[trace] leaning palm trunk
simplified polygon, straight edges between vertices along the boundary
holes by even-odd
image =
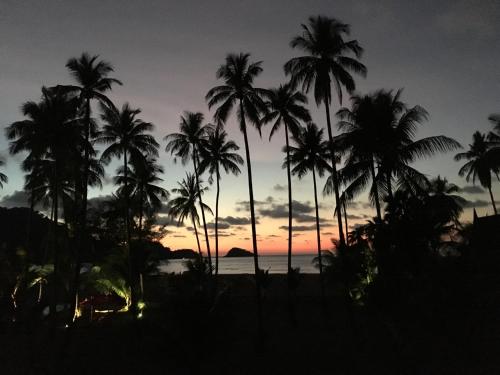
[[[345,200],[343,200],[343,206],[345,225],[345,233],[346,245],[349,245],[349,239],[348,222],[348,217]]]
[[[490,196],[490,197],[492,204],[495,216],[496,214],[497,216],[497,210],[495,201],[492,193],[491,185],[491,183],[489,187],[488,185],[488,189]]]
[[[202,220],[206,242],[207,253],[209,266],[209,271],[211,275],[212,272],[212,268],[211,255],[209,238],[207,228],[203,203],[200,188],[198,168],[198,159],[197,154],[195,149],[193,153],[193,160],[197,189],[199,202],[202,216]]]
[[[323,273],[322,256],[321,247],[320,228],[319,213],[319,209],[317,193],[317,189],[316,176],[314,168],[312,169],[313,179],[314,194],[315,202],[316,226],[317,242],[318,262],[320,277],[320,282],[321,298],[324,306],[325,301],[324,278]]]
[[[216,176],[217,180],[216,187],[217,191],[216,192],[215,218],[215,271],[215,275],[217,278],[218,274],[219,255],[218,246],[218,215],[219,217],[218,209],[219,201],[220,187],[220,183],[219,168],[217,163],[216,170]]]
[[[340,198],[339,191],[338,176],[336,166],[336,160],[334,147],[333,140],[333,136],[331,124],[330,114],[328,101],[325,99],[325,106],[327,122],[327,127],[329,139],[330,154],[332,166],[332,180],[334,188],[336,207],[340,207]],[[340,246],[342,249],[345,244],[345,240],[343,231],[342,216],[340,208],[337,212],[337,217],[339,236]]]
[[[291,182],[290,159],[289,144],[288,127],[286,123],[285,124],[286,151],[286,166],[287,170],[288,192],[288,209],[289,213],[288,218],[288,272],[289,279],[291,277],[292,271],[292,219],[293,215],[292,208],[292,191]]]
[[[194,217],[192,217],[192,221],[195,234],[197,243],[198,251],[201,261],[203,258],[203,257],[200,244],[198,232],[196,224],[196,221]]]
[[[240,109],[241,127],[244,137],[245,151],[247,168],[248,178],[249,200],[251,220],[253,251],[254,266],[257,300],[257,306],[259,334],[263,335],[262,309],[260,277],[260,270],[258,260],[258,252],[257,243],[256,224],[253,191],[251,163],[250,153],[244,111],[242,102],[240,99]]]

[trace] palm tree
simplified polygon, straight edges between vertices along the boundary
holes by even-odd
[[[293,167],[291,173],[298,176],[301,180],[307,173],[311,172],[313,177],[313,184],[315,204],[316,226],[318,262],[320,275],[322,297],[324,301],[324,293],[323,270],[321,246],[320,227],[319,208],[317,192],[316,172],[321,178],[325,172],[330,170],[327,160],[329,151],[328,144],[323,139],[323,129],[319,129],[315,124],[309,123],[306,128],[302,128],[297,135],[293,136],[293,140],[296,146],[289,146],[289,159],[290,163]]]
[[[191,219],[197,242],[198,251],[201,259],[202,257],[202,253],[196,224],[199,223],[199,217],[197,209],[197,203],[199,196],[205,192],[206,188],[199,187],[199,186],[194,175],[187,173],[185,178],[180,182],[178,182],[178,188],[172,189],[172,192],[179,195],[170,201],[169,206],[169,215],[173,218],[177,219],[179,226],[187,218]],[[203,204],[203,208],[211,213],[211,209],[205,204]]]
[[[208,170],[210,176],[210,183],[213,179],[215,174],[216,184],[215,224],[215,275],[218,276],[218,263],[219,259],[218,244],[218,229],[220,181],[221,176],[220,172],[221,168],[228,174],[230,173],[237,175],[241,172],[238,166],[243,164],[243,160],[240,155],[232,151],[240,150],[234,141],[226,140],[227,134],[220,124],[208,129],[208,136],[206,141],[200,151],[201,160],[199,167],[200,174]]]
[[[389,199],[392,199],[392,181],[395,176],[398,186],[405,186],[414,191],[428,185],[428,180],[423,174],[410,166],[413,161],[432,156],[439,152],[447,152],[461,147],[459,143],[448,137],[442,136],[433,136],[415,140],[417,126],[423,123],[428,117],[427,111],[419,105],[409,108],[400,100],[401,89],[393,95],[392,91],[380,90],[371,94],[360,97],[355,95],[352,99],[352,110],[343,108],[337,113],[340,119],[339,128],[345,131],[339,138],[339,143],[344,151],[348,152],[346,165],[341,171],[341,178],[343,183],[349,184],[344,193],[350,201],[363,190],[371,181],[370,196],[375,205],[377,213],[377,219],[381,221],[381,213],[380,202],[382,192],[386,193]],[[329,181],[330,187],[333,182]]]
[[[469,144],[469,150],[465,152],[455,155],[455,161],[468,160],[459,170],[459,176],[465,176],[467,182],[472,179],[473,185],[478,180],[483,187],[488,189],[491,201],[495,215],[497,215],[497,210],[491,187],[492,183],[492,172],[498,177],[498,173],[500,173],[500,167],[489,152],[491,144],[486,138],[486,135],[476,131],[473,135],[473,140],[472,144]]]
[[[0,172],[0,188],[3,188],[3,184],[8,182],[8,178],[5,174]],[[0,166],[6,165],[4,161],[0,159]]]
[[[38,181],[42,184],[49,184],[49,198],[52,204],[53,219],[52,230],[54,271],[53,276],[53,292],[51,302],[52,327],[54,330],[56,323],[56,308],[58,296],[59,260],[59,253],[57,233],[59,214],[59,204],[63,191],[64,181],[69,177],[67,160],[74,160],[74,153],[81,141],[77,126],[79,122],[77,102],[59,89],[48,89],[43,86],[41,103],[27,102],[22,106],[22,113],[27,119],[12,123],[6,130],[7,139],[11,140],[9,149],[12,154],[23,152],[29,152],[23,164],[25,168],[29,170],[31,164],[40,166],[41,177]]]
[[[288,190],[288,209],[289,213],[288,222],[288,274],[290,279],[292,271],[292,219],[293,215],[292,208],[292,197],[291,176],[289,158],[289,130],[294,136],[299,134],[301,125],[300,122],[308,123],[311,119],[309,112],[304,106],[307,102],[306,96],[299,92],[294,90],[289,84],[281,85],[277,88],[270,89],[266,96],[266,104],[268,108],[268,113],[263,117],[262,122],[267,123],[274,122],[270,134],[269,141],[277,130],[284,124],[285,134],[286,168],[287,172]]]
[[[330,114],[330,105],[332,97],[332,82],[341,105],[342,103],[343,89],[350,93],[355,90],[355,83],[351,73],[352,72],[366,77],[366,67],[356,59],[361,57],[363,50],[356,40],[345,41],[344,37],[350,33],[350,26],[332,18],[318,16],[309,18],[309,25],[302,24],[303,34],[293,38],[290,44],[292,48],[297,48],[303,51],[306,55],[293,58],[286,63],[284,67],[286,75],[291,75],[292,84],[302,84],[302,91],[307,92],[313,87],[315,100],[318,106],[323,103],[325,107],[328,135],[330,147],[330,158],[332,166],[332,176],[335,194],[336,206],[340,208],[340,201],[339,188],[337,179],[336,160]],[[345,241],[342,226],[342,219],[341,210],[337,210],[337,216],[340,245],[345,245]],[[354,57],[348,56],[353,53]]]
[[[78,232],[80,235],[79,245],[75,246],[75,273],[73,283],[73,289],[72,310],[76,312],[79,285],[80,265],[80,249],[85,246],[86,241],[87,213],[87,204],[88,186],[92,184],[90,180],[92,157],[96,155],[91,142],[97,134],[95,124],[92,120],[91,115],[91,101],[96,101],[101,104],[112,108],[112,103],[105,93],[111,90],[114,84],[122,85],[121,81],[108,77],[114,70],[113,66],[108,62],[100,59],[98,55],[92,56],[85,51],[79,58],[71,58],[66,62],[66,67],[76,82],[76,85],[64,85],[59,88],[78,97],[83,114],[83,132],[82,159],[78,166],[76,194],[78,195],[77,206],[77,212]]]
[[[157,175],[164,173],[164,169],[157,162],[155,158],[149,156],[144,159],[132,161],[131,166],[127,172],[128,179],[127,183],[131,198],[138,204],[138,214],[139,216],[138,225],[139,236],[142,236],[144,212],[146,208],[151,214],[160,209],[162,205],[162,201],[168,199],[169,194],[167,190],[157,185],[164,180]],[[125,180],[123,166],[118,169],[118,176],[116,176],[115,181],[118,185],[125,186]]]
[[[439,175],[430,181],[429,191],[429,195],[427,198],[427,203],[436,213],[441,222],[444,224],[451,222],[458,223],[461,214],[466,203],[466,199],[456,194],[461,190],[458,186],[452,183],[448,182],[448,180]]]
[[[244,138],[246,160],[248,180],[250,212],[251,218],[253,253],[257,298],[259,332],[262,334],[262,320],[261,289],[259,277],[259,270],[256,225],[250,152],[247,131],[247,120],[261,131],[261,115],[266,113],[266,106],[263,99],[266,90],[254,87],[254,80],[262,71],[261,62],[249,62],[250,54],[245,53],[227,55],[224,64],[220,66],[216,73],[217,78],[223,80],[224,84],[213,88],[207,93],[206,98],[209,108],[218,106],[214,116],[216,123],[225,123],[232,110],[236,108],[237,117],[239,122],[240,130],[243,134]]]
[[[123,189],[124,193],[125,207],[125,226],[127,238],[127,247],[129,263],[129,272],[132,301],[132,312],[135,313],[136,305],[137,301],[135,289],[135,273],[133,267],[134,254],[132,253],[131,242],[130,213],[130,190],[128,186],[128,166],[130,161],[136,163],[148,156],[158,156],[158,144],[152,135],[147,133],[154,129],[154,125],[143,121],[136,116],[141,113],[141,109],[134,109],[126,102],[120,111],[114,107],[101,106],[102,113],[101,118],[104,124],[102,132],[98,138],[98,142],[109,145],[100,156],[104,164],[108,164],[113,157],[123,157],[124,185]]]
[[[199,112],[190,112],[186,111],[182,117],[181,115],[180,133],[174,133],[167,135],[164,139],[167,141],[166,152],[170,152],[180,158],[184,165],[191,158],[192,160],[197,186],[199,186],[199,156],[201,144],[206,137],[207,125],[202,125],[204,118],[203,114]],[[212,267],[210,245],[206,221],[201,192],[199,192],[199,199],[207,249],[208,261],[210,266],[209,270],[211,273]]]

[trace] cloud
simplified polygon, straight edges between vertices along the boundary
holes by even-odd
[[[25,191],[21,191],[17,190],[15,191],[9,195],[5,195],[0,201],[0,206],[8,208],[19,207],[29,207],[29,193],[28,195]]]
[[[157,225],[166,226],[174,226],[183,227],[184,225],[185,224],[181,222],[178,226],[178,221],[168,216],[162,215],[157,215],[156,218],[156,223]]]
[[[316,221],[316,217],[314,215],[304,214],[295,214],[294,212],[294,218],[296,222],[301,223],[315,222]],[[320,223],[327,223],[331,221],[321,217],[319,219]]]
[[[219,222],[218,225],[218,229],[222,229],[221,230],[230,228],[231,225],[229,223],[223,222]],[[215,223],[213,222],[209,223],[207,223],[207,228],[210,229],[215,229]],[[201,225],[202,230],[203,229],[203,225]]]
[[[220,220],[221,221],[225,222],[231,225],[246,225],[251,224],[251,222],[250,218],[244,217],[238,217],[229,216],[225,217],[221,217]]]
[[[478,200],[470,201],[466,200],[466,202],[464,206],[466,208],[479,208],[491,206],[491,203],[492,202],[479,199]],[[499,205],[500,203],[500,202],[495,201],[496,205]]]
[[[107,202],[111,201],[115,199],[112,195],[100,195],[100,196],[89,198],[87,202],[89,208],[97,208],[101,206],[106,202]]]
[[[250,209],[249,201],[237,201],[235,210],[238,212],[245,211],[249,211]],[[270,198],[271,202],[273,199],[272,197],[268,197],[265,201],[254,200],[254,205],[256,206],[260,206],[265,205],[270,202],[268,201]]]
[[[263,216],[273,218],[284,218],[288,217],[288,204],[274,204],[259,209],[259,213]],[[294,200],[292,202],[292,209],[295,217],[299,217],[304,214],[310,214],[314,209],[310,204],[310,202],[301,202]]]
[[[309,231],[316,230],[316,226],[314,225],[299,225],[295,226],[292,226],[292,230],[295,231]],[[288,226],[280,226],[279,228],[283,230],[288,230]]]
[[[485,191],[482,187],[474,185],[468,185],[461,188],[460,191],[461,192],[468,194],[480,194],[485,193]]]
[[[273,190],[278,192],[282,192],[287,190],[287,186],[285,185],[276,184],[275,186],[274,184]]]

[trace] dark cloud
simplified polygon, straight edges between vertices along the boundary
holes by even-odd
[[[221,217],[220,220],[221,221],[225,222],[231,225],[246,225],[251,224],[251,222],[250,218],[244,217],[238,217],[229,216],[225,217]]]
[[[0,206],[8,208],[17,207],[29,207],[29,193],[28,195],[25,191],[21,191],[16,190],[12,194],[8,195],[5,195],[0,201]]]
[[[231,225],[229,223],[223,222],[219,222],[218,225],[218,229],[224,230],[222,229],[228,229]],[[215,223],[211,222],[212,223],[207,223],[207,228],[210,229],[215,229]]]
[[[292,226],[292,230],[295,231],[309,231],[316,230],[316,226],[314,225],[299,225],[295,226]],[[279,228],[283,230],[288,230],[288,226],[280,226]]]
[[[316,217],[314,215],[302,214],[295,214],[294,212],[294,220],[299,223],[303,223],[314,222],[316,221]],[[321,217],[319,219],[320,223],[327,223],[331,221]]]
[[[105,203],[111,201],[115,199],[112,195],[100,195],[100,196],[89,198],[87,203],[89,208],[99,208]]]
[[[485,191],[482,187],[474,185],[468,185],[461,188],[460,191],[461,192],[468,194],[480,194],[485,193]]]
[[[353,220],[358,220],[369,219],[370,217],[370,216],[362,214],[360,215],[352,214],[348,214],[347,217],[348,219]]]
[[[156,223],[157,225],[166,226],[175,226],[182,227],[185,225],[182,222],[178,224],[177,220],[174,219],[168,216],[162,215],[157,215],[156,219]]]
[[[276,184],[275,186],[274,184],[273,190],[278,192],[282,192],[287,190],[287,186],[285,185]]]
[[[275,204],[273,203],[266,207],[259,209],[259,213],[263,216],[273,218],[284,218],[288,217],[288,204]],[[299,219],[302,215],[311,213],[314,209],[310,204],[310,202],[301,202],[294,200],[292,202],[292,209],[295,217]]]
[[[466,200],[466,202],[464,206],[466,208],[475,208],[492,207],[491,201],[489,201],[478,199],[479,200],[470,201]],[[499,205],[500,203],[500,202],[496,201],[496,205]]]

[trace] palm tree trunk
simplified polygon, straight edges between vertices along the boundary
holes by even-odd
[[[340,207],[340,199],[338,182],[338,178],[336,166],[336,160],[334,147],[333,140],[333,136],[330,117],[329,104],[327,100],[325,100],[325,106],[327,122],[327,127],[329,139],[330,152],[332,167],[332,177],[334,188],[335,195],[336,207]],[[345,245],[345,240],[343,231],[342,216],[340,208],[337,212],[337,220],[338,226],[340,247],[341,246]]]
[[[259,334],[263,337],[262,305],[261,296],[261,288],[259,274],[260,270],[258,260],[257,236],[256,229],[256,224],[254,203],[253,188],[252,177],[251,162],[249,146],[243,105],[240,98],[240,115],[241,127],[244,137],[245,151],[248,177],[249,199],[251,219],[252,236],[255,279],[256,284],[258,323]]]
[[[381,221],[382,219],[381,214],[381,210],[379,198],[377,182],[375,168],[375,162],[372,156],[371,164],[370,162],[370,167],[372,178],[372,188],[375,198],[376,213],[377,215],[378,220]]]
[[[211,255],[209,238],[207,228],[204,209],[203,204],[200,187],[199,180],[198,169],[197,164],[198,166],[198,159],[197,154],[195,149],[193,153],[193,162],[195,173],[196,182],[198,194],[202,217],[202,220],[206,242],[207,253],[209,265],[209,271],[212,275],[212,268]]]
[[[194,228],[196,238],[197,242],[198,252],[201,260],[203,257],[200,244],[198,232],[195,219],[192,217],[193,228]]]
[[[143,232],[142,228],[143,214],[143,196],[144,194],[142,185],[141,184],[139,195],[139,240],[138,242],[140,247],[140,251],[144,251],[143,246]],[[144,293],[143,276],[142,269],[140,273],[139,271],[139,277],[140,297],[141,301],[144,301]]]
[[[215,269],[215,275],[217,278],[218,274],[219,252],[218,249],[218,220],[219,214],[218,210],[219,202],[220,186],[220,182],[219,167],[217,162],[216,169],[216,176],[217,180],[216,189],[216,195],[215,216]]]
[[[346,206],[345,200],[344,199],[342,203],[344,212],[345,228],[345,233],[346,245],[349,245],[349,241],[348,234],[349,236],[348,225],[348,220]]]
[[[53,257],[54,265],[53,278],[53,282],[52,299],[50,308],[51,320],[51,334],[55,333],[57,322],[57,300],[58,298],[57,287],[59,275],[59,253],[57,240],[58,240],[57,232],[58,214],[58,167],[56,161],[54,167],[53,208],[54,212],[53,223]]]
[[[129,264],[129,279],[131,294],[131,311],[134,317],[136,316],[135,311],[136,313],[137,297],[135,288],[134,261],[135,261],[133,251],[131,244],[130,219],[129,201],[128,180],[128,168],[127,153],[128,152],[124,151],[124,181],[125,203],[125,222],[126,226],[127,248]]]
[[[72,289],[72,296],[70,308],[72,319],[73,322],[76,318],[76,313],[78,306],[78,301],[79,297],[78,295],[80,280],[81,257],[82,249],[86,248],[87,242],[87,204],[88,186],[89,164],[89,160],[90,158],[88,146],[90,139],[90,99],[86,97],[85,104],[85,134],[83,178],[81,184],[82,191],[81,200],[81,211],[79,221],[79,227],[77,236],[79,237],[78,243],[75,247],[75,262],[74,277]]]
[[[323,272],[322,256],[321,247],[320,227],[319,214],[319,209],[317,193],[316,175],[314,167],[312,170],[313,178],[314,195],[315,203],[316,226],[317,242],[318,261],[320,277],[320,286],[322,303],[325,304],[325,296]]]
[[[494,198],[492,193],[491,184],[488,188],[492,204],[494,210],[494,214],[497,215],[497,210]]]
[[[292,267],[292,220],[293,214],[292,209],[292,193],[291,180],[290,161],[289,144],[288,127],[286,123],[285,124],[286,154],[287,182],[288,180],[288,209],[289,213],[288,222],[288,276],[291,277]]]

